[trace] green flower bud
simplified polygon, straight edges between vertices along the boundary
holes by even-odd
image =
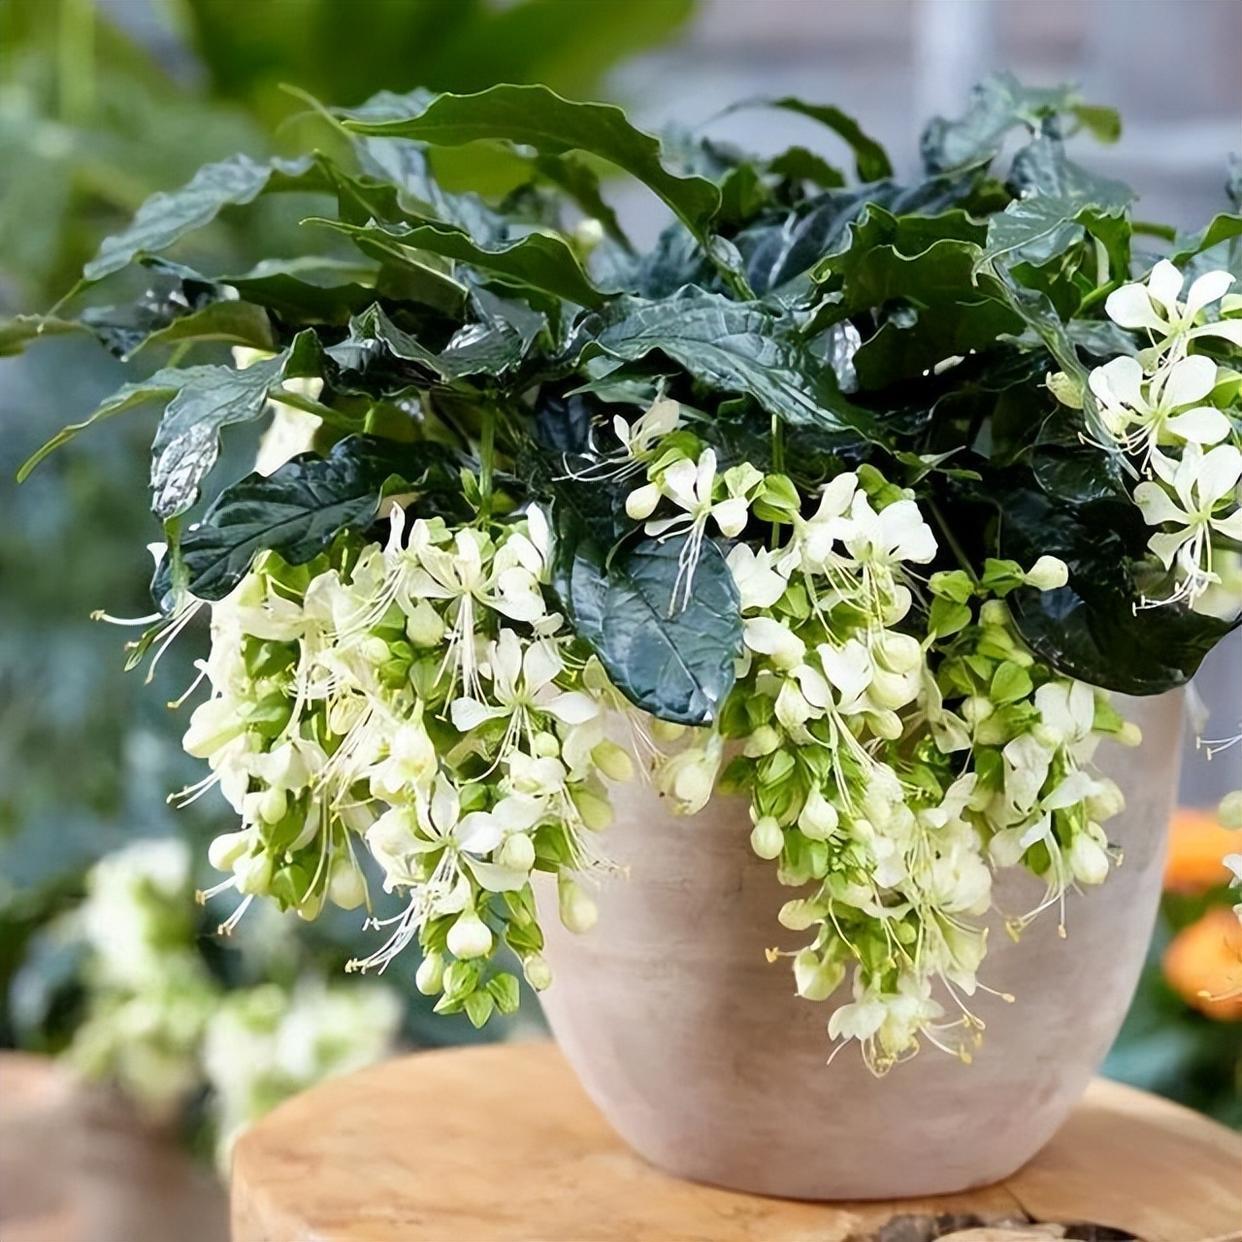
[[[582,818],[583,823],[593,831],[602,831],[608,828],[613,820],[613,810],[608,799],[593,792],[581,784],[570,786],[570,795]]]
[[[1128,720],[1114,736],[1114,740],[1128,747],[1137,747],[1142,744],[1143,737],[1142,732],[1138,725]]]
[[[598,910],[595,903],[577,883],[565,876],[560,876],[558,880],[558,910],[561,921],[567,930],[576,933],[585,933],[594,926],[598,918]]]
[[[834,961],[824,961],[811,949],[801,951],[794,959],[794,973],[798,996],[811,1001],[825,1001],[837,988],[845,977],[845,968],[842,963]]]
[[[522,872],[529,872],[534,865],[536,857],[535,847],[530,837],[524,833],[514,833],[505,839],[499,852],[498,861],[503,867]]]
[[[909,673],[921,667],[923,663],[923,650],[921,644],[913,636],[894,631],[884,631],[874,646],[874,654],[878,664],[889,672],[900,674]]]
[[[784,847],[784,834],[775,818],[771,816],[764,816],[757,821],[750,835],[750,844],[755,854],[762,859],[771,860],[779,857]]]
[[[1058,402],[1070,408],[1083,409],[1084,393],[1081,381],[1062,371],[1048,373],[1045,380],[1046,386]]]
[[[257,807],[258,817],[265,823],[269,825],[277,824],[285,817],[288,807],[288,798],[285,790],[278,788],[268,788],[262,792]]]
[[[619,782],[625,782],[634,778],[634,766],[630,755],[624,748],[611,740],[606,739],[594,747],[591,753],[592,759],[601,772],[610,779]]]
[[[532,954],[523,961],[523,973],[528,983],[535,991],[544,991],[551,985],[553,976],[551,969],[543,957],[537,954]]]
[[[1108,877],[1110,867],[1108,855],[1102,844],[1090,832],[1081,832],[1074,836],[1069,852],[1069,860],[1070,870],[1078,882],[1088,885],[1099,885]]]
[[[328,897],[334,905],[343,910],[352,910],[363,904],[366,899],[367,891],[365,881],[359,869],[348,858],[337,858],[332,865],[328,886]]]
[[[904,730],[900,716],[895,711],[887,710],[883,711],[866,713],[867,722],[872,731],[878,736],[886,740],[895,741],[901,738]]]
[[[490,953],[493,945],[493,937],[490,930],[473,909],[466,909],[456,920],[447,935],[447,947],[455,957],[466,960],[483,957]]]
[[[1220,803],[1218,816],[1221,825],[1228,829],[1242,829],[1242,789],[1227,795]]]
[[[445,623],[431,603],[420,599],[406,617],[405,632],[412,645],[419,648],[430,648],[439,646],[443,641],[446,630]]]
[[[815,900],[802,898],[789,901],[782,906],[778,914],[778,920],[782,926],[791,931],[804,931],[823,921],[827,910]]]
[[[425,955],[416,972],[415,979],[416,987],[421,994],[428,996],[436,995],[442,991],[444,983],[445,967],[444,959],[441,954],[433,952]]]
[[[533,751],[537,758],[557,758],[560,754],[560,742],[554,734],[545,730],[536,734],[533,740]]]
[[[798,818],[798,828],[811,840],[825,840],[835,832],[839,823],[839,815],[834,805],[817,789],[813,788],[808,795]]]
[[[1119,786],[1109,778],[1100,778],[1100,789],[1087,799],[1086,807],[1093,820],[1102,821],[1119,814],[1125,808],[1125,798]]]
[[[266,852],[253,856],[240,858],[233,863],[233,871],[237,879],[237,890],[246,895],[260,895],[267,892],[271,881],[273,865],[271,857]]]
[[[990,718],[995,710],[993,703],[987,698],[981,695],[973,695],[963,700],[960,709],[960,714],[969,724],[976,725]]]
[[[980,624],[986,627],[998,628],[1003,630],[1007,628],[1010,618],[1008,607],[1003,601],[993,599],[985,602],[980,609],[979,618]]]
[[[675,722],[658,719],[651,720],[650,731],[653,739],[664,744],[672,743],[678,741],[686,733],[686,726]]]
[[[770,725],[761,725],[751,733],[744,744],[743,753],[747,758],[760,758],[772,753],[781,745],[781,736],[778,730]]]

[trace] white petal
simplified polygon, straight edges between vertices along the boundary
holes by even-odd
[[[1170,568],[1178,552],[1191,538],[1191,533],[1188,529],[1176,533],[1168,534],[1158,533],[1153,535],[1148,542],[1148,547],[1159,559],[1166,569]]]
[[[1157,525],[1167,522],[1175,522],[1184,525],[1188,520],[1187,514],[1179,508],[1164,487],[1152,481],[1141,482],[1135,489],[1134,496],[1135,502],[1142,511],[1144,518],[1148,525]]]
[[[1191,330],[1187,335],[1190,339],[1206,336],[1212,336],[1222,338],[1237,346],[1242,347],[1242,319],[1232,318],[1200,326]]]
[[[1232,445],[1218,445],[1205,455],[1198,473],[1198,495],[1206,502],[1215,503],[1233,492],[1242,476],[1242,452]]]
[[[696,482],[695,489],[698,499],[702,502],[710,501],[717,470],[717,459],[714,450],[707,448],[700,455],[696,471]]]
[[[1210,359],[1200,354],[1176,361],[1169,370],[1160,389],[1160,406],[1165,409],[1177,409],[1201,402],[1214,388],[1216,381],[1216,364]]]
[[[845,472],[834,477],[823,489],[817,511],[811,520],[842,516],[849,508],[857,487],[857,475],[853,472]]]
[[[1061,782],[1043,801],[1042,805],[1049,810],[1063,809],[1077,804],[1097,791],[1100,783],[1083,770],[1076,770],[1067,775]]]
[[[460,802],[456,788],[442,775],[437,778],[430,805],[431,824],[442,834],[452,831],[460,815]]]
[[[525,688],[528,694],[535,694],[553,680],[563,670],[563,664],[555,645],[545,641],[535,641],[528,646],[523,661],[523,673]]]
[[[465,815],[455,828],[453,835],[460,848],[471,854],[486,854],[498,847],[502,840],[502,832],[492,815],[487,812],[477,811]]]
[[[1200,275],[1191,285],[1187,295],[1186,310],[1187,317],[1192,318],[1206,306],[1222,298],[1234,282],[1234,278],[1228,271],[1216,270]]]
[[[454,700],[450,707],[450,715],[453,726],[458,732],[467,733],[489,720],[498,718],[508,714],[504,708],[490,707],[472,698],[464,697]]]
[[[1147,328],[1162,332],[1168,325],[1156,314],[1145,286],[1137,284],[1128,284],[1114,291],[1108,297],[1105,304],[1106,313],[1119,326],[1130,329]]]
[[[518,891],[524,888],[529,879],[530,874],[481,860],[473,859],[468,862],[469,869],[481,887],[490,892]]]
[[[1100,367],[1092,369],[1087,380],[1092,393],[1103,403],[1110,406],[1125,405],[1133,409],[1143,409],[1147,406],[1142,396],[1141,389],[1144,372],[1137,359],[1123,355]]]
[[[1174,435],[1182,439],[1204,445],[1217,444],[1229,435],[1231,428],[1229,420],[1220,410],[1210,406],[1201,406],[1169,418],[1165,424],[1166,429]]]
[[[1177,267],[1167,260],[1160,260],[1153,268],[1148,278],[1147,287],[1151,299],[1164,308],[1168,317],[1172,317],[1180,293],[1184,282],[1184,277]]]
[[[711,513],[722,534],[729,538],[737,537],[744,528],[748,519],[748,507],[746,499],[738,497],[720,502],[712,507]]]
[[[548,712],[563,723],[573,725],[580,725],[593,718],[599,712],[599,705],[591,696],[581,691],[571,691],[559,695],[545,704],[541,704],[542,709]]]
[[[1242,542],[1242,508],[1225,518],[1213,520],[1212,526],[1219,534],[1237,542]]]

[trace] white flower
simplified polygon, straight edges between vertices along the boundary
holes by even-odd
[[[765,615],[745,619],[743,623],[743,635],[745,646],[754,652],[768,656],[776,667],[789,670],[801,663],[806,651],[804,642],[785,625],[774,618]]]
[[[487,666],[491,676],[494,705],[489,705],[469,696],[460,697],[451,704],[451,716],[454,728],[466,734],[489,720],[510,719],[510,735],[502,750],[515,743],[522,731],[530,738],[533,734],[532,712],[546,712],[565,724],[582,724],[594,717],[599,709],[594,699],[583,691],[562,691],[552,683],[563,670],[562,660],[554,644],[543,639],[523,644],[514,630],[502,628],[496,641],[490,646]]]
[[[1089,384],[1100,405],[1101,418],[1120,446],[1130,451],[1145,449],[1149,453],[1156,444],[1174,441],[1211,445],[1228,437],[1232,426],[1224,414],[1214,407],[1202,404],[1215,386],[1217,367],[1212,360],[1200,355],[1178,358],[1147,380],[1140,361],[1128,356],[1119,357],[1089,373]]]
[[[1223,858],[1224,865],[1233,874],[1230,883],[1230,888],[1242,888],[1242,853],[1231,853]],[[1234,913],[1242,920],[1242,901],[1233,906]]]
[[[1045,843],[1055,858],[1059,855],[1059,849],[1053,837],[1054,812],[1070,808],[1084,802],[1099,790],[1099,782],[1083,770],[1073,770],[1039,800],[1026,821],[996,834],[989,844],[989,853],[999,866],[1011,866],[1017,863],[1030,848],[1039,842]]]
[[[777,553],[764,549],[755,550],[748,543],[737,543],[726,560],[739,593],[741,610],[745,612],[754,609],[766,609],[772,607],[781,598],[788,586],[787,578],[776,567],[779,559]]]
[[[613,420],[614,432],[629,457],[636,460],[644,460],[660,439],[677,429],[680,423],[680,408],[678,402],[660,396],[647,411],[631,424],[618,414]]]
[[[934,559],[937,549],[936,539],[913,500],[899,500],[876,512],[865,493],[859,491],[852,499],[848,525],[845,529],[844,541],[851,554],[860,562],[891,568],[903,562],[927,563]]]
[[[1133,283],[1122,286],[1110,294],[1105,304],[1106,313],[1119,326],[1133,330],[1146,330],[1161,340],[1159,352],[1202,336],[1216,336],[1242,346],[1242,320],[1226,320],[1196,325],[1196,321],[1206,307],[1224,297],[1234,279],[1230,273],[1220,270],[1205,273],[1191,284],[1184,303],[1178,299],[1184,282],[1183,274],[1168,260],[1160,260],[1153,268],[1145,284]]]
[[[1099,737],[1093,732],[1096,705],[1095,692],[1091,686],[1076,680],[1058,679],[1045,684],[1035,692],[1034,701],[1041,717],[1041,740],[1062,748],[1070,754],[1076,762],[1085,763],[1091,758],[1097,748]]]
[[[1180,462],[1173,463],[1157,456],[1153,463],[1167,487],[1152,480],[1139,483],[1133,496],[1149,526],[1176,525],[1176,531],[1153,533],[1147,544],[1166,568],[1172,568],[1175,560],[1186,581],[1173,598],[1198,595],[1216,579],[1212,569],[1212,534],[1242,542],[1242,512],[1237,503],[1237,489],[1242,473],[1242,453],[1232,445],[1222,444],[1205,453],[1197,444],[1188,445]]]
[[[803,568],[809,572],[823,572],[833,559],[835,546],[842,538],[847,528],[846,516],[854,500],[858,484],[857,474],[850,472],[843,472],[832,479],[822,490],[816,512],[808,519],[795,522]]]
[[[1050,591],[1063,587],[1068,583],[1069,571],[1065,562],[1059,558],[1047,554],[1039,557],[1032,567],[1024,576],[1026,584],[1040,591]]]

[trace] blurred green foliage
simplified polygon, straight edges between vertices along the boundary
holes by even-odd
[[[119,229],[149,194],[183,184],[201,164],[241,151],[261,156],[295,140],[306,106],[281,86],[293,84],[334,103],[353,104],[381,89],[479,89],[500,81],[545,82],[566,93],[601,94],[600,76],[620,59],[674,35],[690,15],[694,0],[383,0],[172,0],[164,5],[83,0],[0,0],[0,314],[45,311],[67,292],[103,237]],[[203,635],[188,634],[163,660],[153,688],[122,670],[125,633],[87,620],[96,607],[131,617],[150,611],[144,544],[160,535],[144,504],[150,429],[137,417],[120,432],[48,462],[20,489],[12,481],[18,465],[75,411],[90,407],[122,381],[121,367],[93,346],[67,337],[23,357],[0,359],[0,473],[5,521],[0,526],[0,916],[0,1046],[15,1040],[10,986],[41,926],[79,899],[85,867],[133,837],[182,831],[204,845],[216,810],[211,798],[174,815],[163,798],[196,776],[177,743],[184,721],[162,707],[188,684]],[[205,234],[208,253],[191,256],[205,271],[243,270],[260,254],[272,254],[285,216],[248,212],[244,221],[224,216]],[[70,1017],[74,962],[44,958],[21,976],[24,1039],[37,1040]],[[319,953],[326,967],[340,964],[359,919],[334,919]],[[470,1036],[465,1022],[435,1028],[436,1042]],[[409,985],[413,1028],[429,1007]]]

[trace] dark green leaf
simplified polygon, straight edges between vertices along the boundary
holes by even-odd
[[[88,331],[81,323],[52,316],[36,315],[17,315],[9,317],[0,317],[0,357],[19,354],[28,343],[41,337],[81,333]]]
[[[353,225],[334,220],[317,219],[312,222],[343,232],[358,240],[377,242],[400,252],[404,248],[426,251],[470,264],[510,281],[563,298],[582,306],[595,307],[602,303],[604,297],[590,282],[572,250],[562,238],[543,233],[531,233],[515,241],[484,245],[473,240],[467,233],[449,224],[429,220],[420,224],[372,222],[366,225]]]
[[[215,341],[272,351],[277,346],[269,317],[261,307],[242,301],[225,300],[209,303],[200,309],[174,319],[171,323],[146,337],[126,357],[131,356],[140,349],[155,345],[168,345],[180,342]]]
[[[679,612],[671,607],[684,539],[662,541],[646,540],[607,559],[594,545],[582,541],[574,550],[565,602],[580,634],[596,652],[613,682],[634,704],[662,719],[695,725],[712,722],[734,683],[734,662],[741,652],[742,628],[737,590],[723,555],[712,541],[704,541],[689,606]]]
[[[185,186],[175,192],[154,194],[141,205],[128,229],[104,240],[95,258],[83,269],[86,281],[96,281],[127,266],[138,255],[160,252],[187,234],[209,223],[225,206],[245,204],[268,192],[330,190],[318,161],[311,157],[294,160],[275,159],[262,164],[242,154],[201,168]]]
[[[457,146],[480,140],[503,140],[529,146],[543,154],[562,155],[577,149],[617,164],[657,193],[696,235],[703,238],[720,201],[716,187],[701,177],[678,177],[663,165],[659,140],[631,126],[621,109],[611,105],[570,102],[543,86],[500,85],[471,96],[442,94],[404,119],[377,121],[348,117],[343,123],[355,133],[385,137],[412,138],[435,145]]]
[[[656,303],[625,297],[615,300],[602,315],[588,319],[580,330],[574,351],[581,360],[601,354],[631,362],[656,351],[676,362],[700,382],[720,390],[751,395],[764,410],[790,423],[875,438],[872,416],[842,398],[830,368],[821,364],[793,336],[790,324],[759,304],[738,302],[716,294],[689,289],[678,296]]]
[[[180,553],[188,590],[197,598],[220,600],[241,580],[259,551],[274,550],[290,565],[305,564],[328,547],[339,532],[365,530],[375,519],[382,496],[394,490],[418,492],[430,485],[442,489],[451,487],[457,477],[447,450],[435,444],[406,445],[367,436],[351,436],[337,443],[327,459],[304,453],[266,477],[255,472],[222,491],[199,522],[189,528],[181,538]],[[168,587],[166,578],[157,580],[152,592],[161,600]]]
[[[887,154],[881,145],[863,132],[855,120],[835,106],[811,104],[794,97],[783,97],[769,100],[757,100],[753,102],[803,115],[825,126],[846,142],[854,152],[857,175],[862,182],[879,181],[892,175],[893,169]]]
[[[840,171],[817,154],[802,146],[793,146],[769,161],[768,170],[773,174],[795,181],[808,181],[823,189],[842,188],[845,184],[845,177]]]
[[[1120,127],[1106,122],[1108,110],[1084,105],[1073,88],[1067,87],[1045,89],[1024,87],[1011,73],[999,71],[972,89],[966,113],[954,122],[938,116],[927,127],[921,139],[921,152],[928,172],[939,173],[958,168],[989,163],[998,154],[1008,133],[1017,126],[1026,126],[1030,131],[1060,134],[1059,119],[1067,115],[1086,125],[1100,137]]]

